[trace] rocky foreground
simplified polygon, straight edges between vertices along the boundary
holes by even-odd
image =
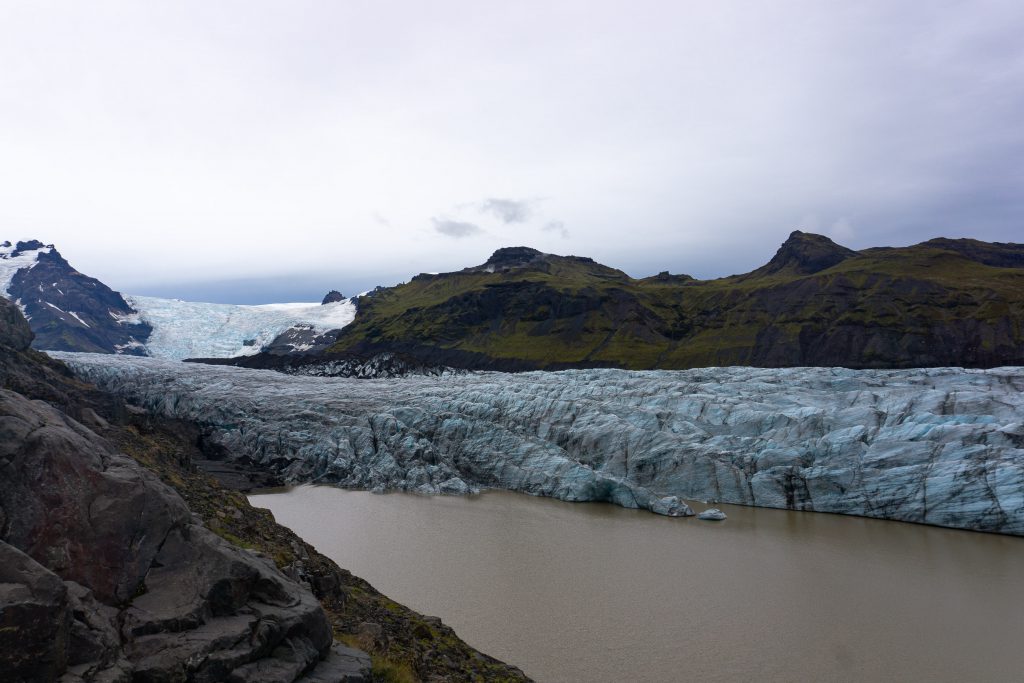
[[[190,424],[151,417],[73,378],[63,365],[29,349],[33,334],[15,306],[0,298],[0,678],[4,681],[200,681],[334,683],[380,680],[526,680],[519,671],[472,650],[438,620],[418,615],[380,595],[369,585],[334,565],[262,511],[251,508],[240,494],[222,489],[193,467],[198,430]]]
[[[1024,369],[849,370],[838,368],[759,369],[738,367],[680,371],[589,370],[369,380],[285,376],[265,371],[83,354],[60,354],[77,374],[156,415],[187,419],[203,426],[206,440],[226,459],[279,474],[288,481],[316,481],[371,489],[460,494],[492,486],[575,501],[605,501],[671,515],[693,514],[683,499],[849,514],[1024,536]]]

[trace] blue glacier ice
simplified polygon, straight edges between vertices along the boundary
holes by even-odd
[[[150,357],[180,360],[186,358],[222,358],[255,354],[284,332],[296,327],[305,327],[318,334],[342,328],[351,322],[355,315],[355,306],[351,299],[322,305],[315,303],[244,305],[202,303],[142,296],[127,296],[126,300],[138,314],[138,318],[152,326],[153,331],[145,346]]]
[[[1024,368],[891,370],[715,368],[681,371],[582,370],[512,374],[478,373],[383,380],[309,377],[153,359],[55,353],[79,375],[156,414],[196,421],[235,459],[279,472],[291,481],[332,483],[369,489],[459,494],[494,487],[576,501],[597,500],[674,515],[693,514],[684,501],[709,501],[848,514],[1024,535]]]

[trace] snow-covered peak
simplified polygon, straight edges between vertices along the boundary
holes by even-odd
[[[203,303],[139,296],[126,298],[100,281],[77,272],[52,246],[34,241],[0,242],[0,296],[14,300],[33,327],[36,348],[154,356],[169,359],[250,355],[269,349],[276,353],[307,352],[329,346],[337,335],[329,334],[348,325],[355,318],[355,304],[334,291],[331,303],[287,303],[250,306]]]
[[[53,245],[45,245],[36,241],[13,244],[7,240],[0,244],[0,296],[8,298],[11,284],[16,274],[23,269],[28,269],[36,266],[40,253],[50,253],[53,249]]]

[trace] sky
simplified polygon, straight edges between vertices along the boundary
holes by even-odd
[[[53,244],[80,270],[126,293],[241,303],[318,299],[331,287],[348,294],[426,273],[480,264],[498,247],[524,245],[553,253],[589,256],[639,277],[665,270],[707,278],[747,271],[765,262],[793,229],[823,233],[852,248],[910,244],[938,236],[1024,242],[1024,2],[774,0],[770,2],[446,1],[63,2],[0,0],[0,241],[36,238]]]

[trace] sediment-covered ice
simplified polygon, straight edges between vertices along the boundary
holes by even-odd
[[[488,373],[389,380],[365,380],[288,376],[271,372],[89,354],[56,354],[80,375],[156,413],[197,421],[210,429],[210,438],[232,456],[278,471],[293,481],[317,481],[376,490],[399,489],[430,493],[462,493],[490,486],[573,500],[599,500],[671,514],[690,513],[676,498],[842,513],[1024,535],[1024,368],[894,370],[716,368],[684,371],[586,370],[513,374]]]

